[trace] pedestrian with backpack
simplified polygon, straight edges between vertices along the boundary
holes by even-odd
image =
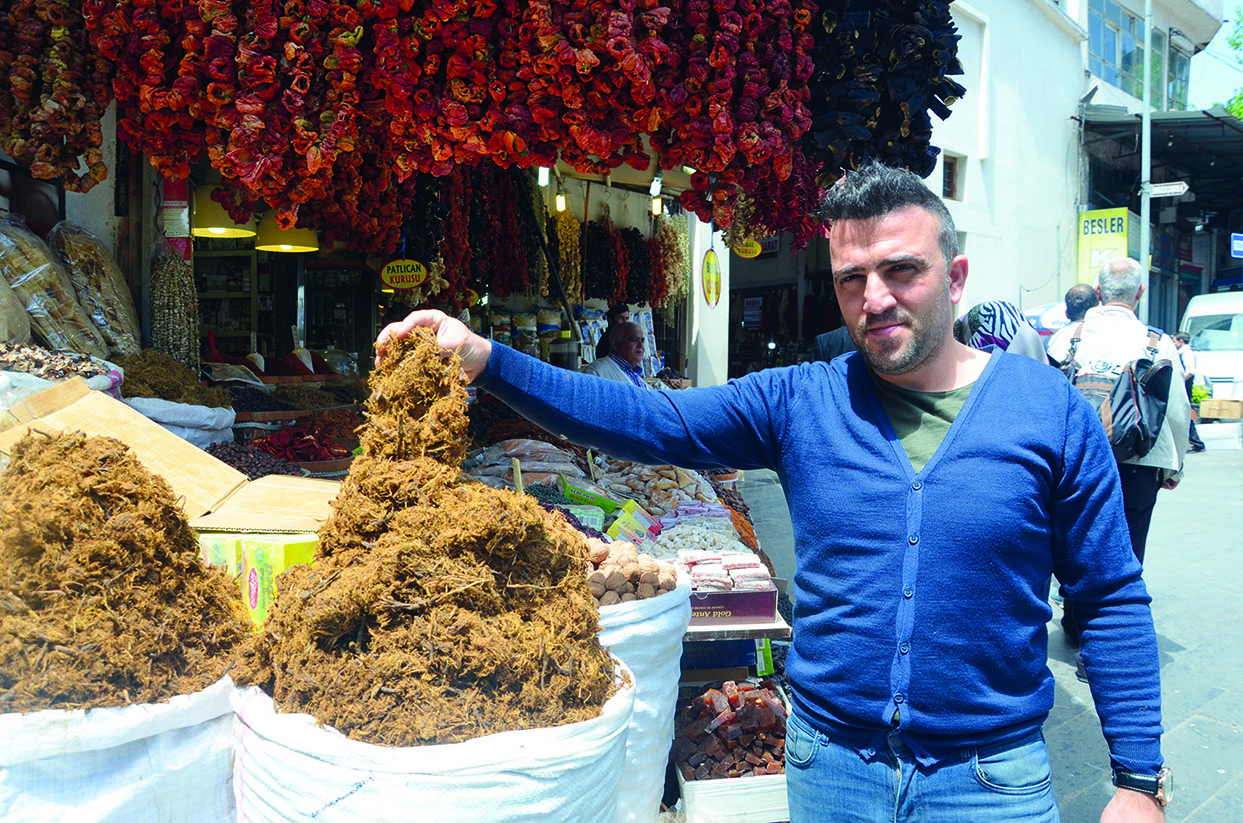
[[[1051,341],[1049,356],[1064,365],[1069,377],[1102,412],[1118,463],[1127,522],[1135,555],[1142,562],[1150,523],[1159,490],[1176,488],[1182,477],[1183,461],[1188,444],[1190,408],[1177,349],[1169,336],[1142,323],[1134,312],[1144,291],[1144,268],[1132,258],[1114,258],[1101,266],[1096,289],[1101,304],[1087,311],[1078,329],[1060,341]],[[1072,602],[1065,602],[1062,624],[1068,644],[1078,647],[1079,633]]]

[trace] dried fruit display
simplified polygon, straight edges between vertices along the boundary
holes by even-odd
[[[103,159],[101,120],[113,96],[111,85],[113,65],[90,48],[81,6],[69,0],[10,0],[0,4],[0,151],[29,167],[33,178],[56,180],[68,191],[87,192],[108,175]]]
[[[655,238],[661,243],[666,283],[665,294],[663,300],[653,300],[653,305],[663,309],[669,309],[679,304],[688,295],[692,277],[690,256],[688,218],[685,214],[663,216],[658,225]]]
[[[226,673],[232,648],[251,630],[234,583],[225,572],[201,564],[197,538],[169,484],[143,467],[125,445],[114,439],[71,434],[52,436],[30,434],[14,447],[11,464],[0,476],[0,679],[5,711],[84,708],[158,702],[207,687]]]
[[[372,377],[361,447],[321,533],[316,566],[294,566],[280,578],[274,610],[233,671],[238,682],[263,686],[283,711],[303,711],[354,739],[395,746],[456,742],[499,731],[555,726],[595,717],[612,689],[612,664],[596,638],[597,611],[583,572],[588,562],[585,542],[558,516],[545,512],[533,498],[461,480],[459,467],[466,450],[466,395],[457,358],[442,360],[432,333],[421,330],[392,346]]]
[[[10,344],[0,342],[0,370],[24,373],[47,380],[59,380],[77,376],[87,378],[108,374],[108,368],[102,361],[94,360],[83,354],[50,351],[41,347],[28,344]]]
[[[766,681],[726,681],[705,691],[679,707],[675,720],[675,739],[670,751],[670,760],[686,780],[704,780],[778,774],[784,772],[785,724],[788,712],[775,683]]]

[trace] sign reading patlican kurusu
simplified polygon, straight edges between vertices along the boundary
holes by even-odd
[[[417,261],[408,259],[399,259],[388,262],[381,271],[381,279],[384,284],[395,289],[410,289],[420,287],[428,279],[428,270],[423,264]]]

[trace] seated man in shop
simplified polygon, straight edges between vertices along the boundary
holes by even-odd
[[[629,306],[623,302],[610,306],[606,313],[607,326],[596,346],[596,355],[597,359],[606,357],[611,350],[610,339],[613,329],[619,324],[629,322],[631,318]]]
[[[644,335],[638,323],[628,321],[616,324],[611,327],[609,334],[610,352],[605,356],[597,359],[584,369],[585,373],[592,374],[606,379],[627,382],[640,387],[645,387],[641,365],[644,355]]]

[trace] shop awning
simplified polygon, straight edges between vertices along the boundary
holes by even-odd
[[[1243,122],[1220,106],[1204,111],[1156,112],[1151,115],[1152,182],[1187,181],[1195,200],[1180,202],[1180,217],[1188,217],[1188,211],[1217,212],[1223,219],[1230,210],[1243,208]],[[1136,183],[1129,205],[1138,212],[1138,183],[1141,143],[1141,118],[1139,114],[1126,112],[1119,107],[1086,105],[1084,109],[1084,145],[1088,153],[1120,169],[1134,170]],[[1154,209],[1161,200],[1154,200]]]

